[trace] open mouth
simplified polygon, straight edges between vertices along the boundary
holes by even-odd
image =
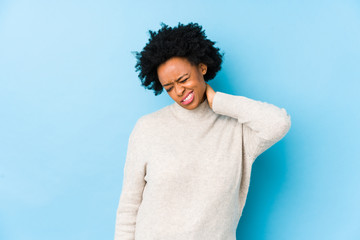
[[[192,102],[194,98],[194,94],[192,90],[186,97],[186,98],[181,101],[182,103],[186,105]]]

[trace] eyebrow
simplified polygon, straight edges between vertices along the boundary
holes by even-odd
[[[177,79],[176,82],[180,81],[184,76],[188,75],[188,73],[186,73],[184,74]],[[168,84],[164,84],[163,86],[167,86],[173,83],[166,83]]]

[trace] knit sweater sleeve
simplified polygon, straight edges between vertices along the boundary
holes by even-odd
[[[213,99],[212,108],[215,113],[229,116],[238,120],[238,122],[242,124],[243,138],[243,146],[245,153],[252,161],[251,163],[262,153],[273,145],[285,136],[289,130],[291,125],[291,118],[284,108],[280,108],[272,104],[255,100],[242,96],[238,96],[220,92],[216,92]]]
[[[115,233],[114,240],[135,240],[135,232],[137,213],[142,200],[142,194],[146,183],[144,179],[146,172],[146,167],[145,160],[141,157],[139,149],[141,145],[139,138],[140,132],[140,118],[135,125],[131,133],[129,138],[126,158],[124,170],[122,190],[118,206],[116,216]]]

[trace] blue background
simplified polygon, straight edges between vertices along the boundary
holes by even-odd
[[[197,22],[205,28],[207,36],[225,53],[223,67],[217,77],[209,83],[215,90],[268,102],[286,109],[291,116],[292,126],[287,136],[257,158],[253,166],[249,195],[237,231],[238,240],[360,239],[360,154],[359,150],[360,30],[360,1],[194,1],[189,0],[175,1],[10,1],[2,0],[0,4],[0,240],[83,239],[113,239],[115,216],[122,185],[122,177],[129,134],[138,118],[172,103],[166,92],[155,98],[153,92],[142,88],[134,68],[136,60],[131,51],[140,51],[149,39],[148,29],[158,30],[162,21],[172,26],[182,23]]]

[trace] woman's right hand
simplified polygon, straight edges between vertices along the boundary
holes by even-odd
[[[210,108],[212,108],[212,104],[215,93],[216,93],[211,86],[207,83],[206,84],[206,94],[207,98]]]

